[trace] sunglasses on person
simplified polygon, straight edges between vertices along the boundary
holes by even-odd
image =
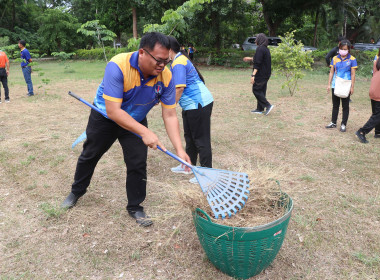
[[[171,62],[171,59],[161,60],[163,59],[156,59],[150,52],[143,48],[143,50],[149,54],[156,62],[156,63],[158,66],[162,64],[166,65]]]

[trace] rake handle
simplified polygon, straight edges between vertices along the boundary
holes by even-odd
[[[88,102],[74,93],[70,91],[69,90],[68,94],[73,97],[80,101],[94,110],[101,114],[108,119],[108,118],[107,114],[102,111],[98,108],[92,104]],[[157,144],[157,148],[161,151],[165,153],[183,164],[194,170],[194,167],[190,164],[183,160],[179,157],[171,152],[167,150],[165,151],[158,145]],[[143,138],[139,135],[133,132],[130,133],[132,133],[141,139]]]

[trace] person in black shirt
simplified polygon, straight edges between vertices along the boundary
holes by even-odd
[[[265,34],[261,33],[256,36],[256,42],[257,48],[254,57],[245,57],[242,59],[246,62],[253,61],[253,72],[251,76],[251,84],[253,85],[252,90],[257,100],[257,108],[251,111],[252,113],[268,115],[274,107],[274,105],[270,104],[266,98],[267,83],[271,75],[271,56],[270,52],[268,48],[268,39]]]
[[[338,40],[338,46],[337,46],[331,49],[328,54],[327,54],[325,58],[327,66],[328,67],[330,67],[331,59],[335,56],[339,54],[339,47],[337,47],[340,45],[341,41],[346,39],[345,37],[341,36],[339,36],[337,40]]]

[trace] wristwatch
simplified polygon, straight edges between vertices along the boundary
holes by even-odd
[[[255,77],[256,76],[252,74],[251,77]]]

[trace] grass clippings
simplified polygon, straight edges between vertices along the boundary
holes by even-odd
[[[197,208],[199,208],[206,212],[210,217],[212,222],[217,224],[234,227],[251,227],[260,226],[275,221],[285,215],[287,202],[284,203],[283,194],[280,188],[280,184],[278,180],[273,178],[271,172],[267,172],[269,168],[261,169],[259,166],[258,169],[247,171],[248,177],[251,178],[261,178],[254,184],[251,183],[249,189],[250,193],[244,207],[234,215],[229,218],[223,219],[215,219],[214,215],[205,195],[200,189],[190,188],[177,192],[179,202],[178,207],[183,207],[189,209],[192,213]]]

